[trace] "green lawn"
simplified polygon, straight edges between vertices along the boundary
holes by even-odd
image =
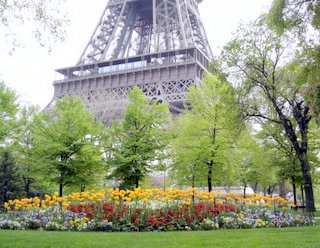
[[[37,248],[46,248],[50,247],[61,248],[73,247],[80,248],[88,247],[92,248],[97,247],[101,248],[106,247],[114,248],[123,247],[133,248],[138,247],[161,247],[165,248],[170,247],[190,247],[194,248],[199,247],[231,247],[238,248],[244,247],[248,248],[253,247],[266,247],[270,248],[275,247],[302,247],[307,248],[320,246],[320,226],[311,227],[275,229],[276,228],[264,229],[236,230],[228,230],[192,232],[143,233],[98,233],[88,232],[84,233],[72,232],[23,231],[0,230],[0,248],[28,247]]]

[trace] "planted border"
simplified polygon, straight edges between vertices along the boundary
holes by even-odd
[[[30,230],[38,229],[43,230],[92,231],[107,231],[112,232],[117,231],[162,231],[195,230],[236,229],[270,227],[286,227],[314,225],[316,220],[309,217],[292,215],[288,210],[292,203],[280,197],[273,198],[254,194],[246,197],[240,194],[229,193],[223,196],[219,193],[200,191],[193,189],[186,190],[170,189],[164,192],[160,189],[149,189],[143,190],[138,188],[134,190],[105,190],[77,193],[73,193],[68,196],[60,197],[56,194],[52,196],[46,195],[44,199],[34,198],[12,200],[5,204],[7,211],[0,219],[0,228],[5,229]]]

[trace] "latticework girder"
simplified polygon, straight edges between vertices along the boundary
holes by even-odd
[[[75,95],[82,98],[90,112],[94,113],[101,121],[108,125],[112,120],[121,118],[128,101],[127,94],[136,84],[150,100],[155,100],[169,103],[170,109],[173,113],[179,113],[183,109],[186,100],[185,95],[190,85],[199,85],[204,71],[208,68],[212,55],[200,17],[197,5],[203,0],[110,0],[101,18],[76,66],[56,70],[63,75],[63,79],[54,82],[55,93],[53,98],[60,98],[66,95]]]
[[[190,47],[197,47],[210,59],[212,59],[212,55],[200,17],[197,4],[201,1],[191,0],[110,0],[89,42],[79,60],[77,64],[85,64],[98,62],[106,60],[151,53],[185,48]]]
[[[128,103],[127,94],[134,87],[130,86],[125,87],[87,91],[82,92],[79,96],[84,101],[86,105],[88,110],[97,116],[102,121],[107,124],[110,124],[110,121],[121,118],[124,110]],[[170,103],[169,107],[172,112],[179,112],[184,108],[183,104],[185,100],[185,94],[188,90],[188,87],[195,82],[191,79],[187,80],[173,81],[139,85],[139,87],[144,93],[150,101],[154,100],[162,102],[168,102]]]

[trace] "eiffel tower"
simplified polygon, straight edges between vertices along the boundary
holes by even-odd
[[[120,119],[128,102],[126,95],[134,86],[138,86],[150,100],[154,99],[160,102],[169,102],[170,111],[174,114],[180,113],[184,109],[185,95],[190,85],[199,85],[204,71],[206,71],[212,58],[212,53],[200,17],[198,6],[203,0],[109,0],[107,5],[89,41],[76,65],[71,67],[56,70],[61,76],[61,80],[54,81],[54,95],[53,99],[60,98],[67,95],[78,96],[84,101],[88,110],[107,125],[114,119]]]

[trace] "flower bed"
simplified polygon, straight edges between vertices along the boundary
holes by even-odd
[[[244,199],[242,195],[229,194],[225,196],[192,189],[187,191],[172,189],[165,192],[159,189],[150,189],[146,190],[136,189],[134,191],[114,189],[116,190],[75,193],[68,196],[62,197],[46,195],[44,199],[34,198],[9,201],[5,206],[8,212],[0,217],[0,228],[26,230],[32,229],[55,230],[90,231],[160,231],[193,230],[205,230],[222,229],[300,226],[316,224],[314,219],[301,216],[296,216],[286,212],[290,203],[279,197],[273,198],[253,194]]]

